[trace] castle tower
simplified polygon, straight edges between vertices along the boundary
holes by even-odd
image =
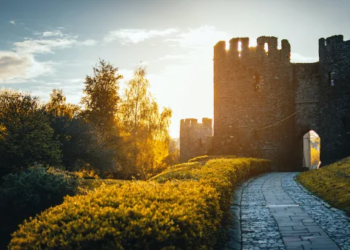
[[[198,123],[197,119],[182,119],[180,123],[180,161],[183,162],[187,161],[192,158],[202,155],[206,155],[211,148],[212,132],[212,119],[207,118],[203,118],[202,123]]]
[[[294,112],[294,102],[292,80],[292,68],[290,62],[290,46],[287,40],[282,40],[282,50],[277,48],[278,41],[276,37],[263,37],[257,38],[257,47],[249,48],[249,38],[235,38],[230,40],[230,49],[226,50],[225,42],[218,42],[214,48],[214,140],[213,151],[218,154],[230,154],[251,157],[256,157],[272,159],[276,166],[285,164],[288,150],[292,145],[293,131],[293,120],[280,124],[278,131],[269,126],[277,123],[285,117]],[[242,51],[237,51],[239,41],[242,45]],[[263,50],[266,43],[268,47],[268,51]]]
[[[319,104],[319,132],[315,131],[321,136],[321,161],[325,164],[330,163],[350,155],[350,41],[344,41],[342,35],[337,35],[331,37],[319,39],[319,91],[320,95]]]

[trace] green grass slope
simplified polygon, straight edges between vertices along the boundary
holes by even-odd
[[[346,211],[349,216],[350,214],[350,157],[344,159],[334,163],[326,166],[317,170],[313,170],[301,173],[297,176],[297,180],[303,185],[310,191],[316,195],[323,199],[330,204],[335,207]]]

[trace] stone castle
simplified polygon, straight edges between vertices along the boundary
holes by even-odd
[[[274,37],[258,37],[256,47],[249,47],[249,38],[234,38],[230,40],[230,47],[227,51],[225,41],[218,42],[214,47],[214,131],[212,139],[211,119],[204,119],[202,124],[197,123],[196,119],[181,120],[180,137],[180,157],[182,161],[202,154],[231,155],[271,159],[275,170],[299,170],[303,161],[303,135],[312,129],[321,137],[321,160],[323,165],[350,155],[350,41],[344,41],[342,34],[324,39],[319,39],[319,62],[311,63],[290,63],[291,46],[287,40],[282,40],[280,49],[278,49],[278,39]],[[268,49],[264,49],[267,43]]]

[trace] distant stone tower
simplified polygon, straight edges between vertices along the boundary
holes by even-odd
[[[275,170],[298,170],[302,165],[302,139],[304,134],[311,130],[317,131],[321,138],[321,161],[325,164],[350,155],[350,41],[343,42],[343,36],[334,36],[329,38],[319,40],[319,49],[320,61],[315,63],[290,63],[291,46],[287,40],[282,40],[281,49],[277,48],[278,41],[276,37],[258,37],[257,42],[257,47],[249,47],[249,38],[235,38],[230,40],[230,49],[226,50],[225,41],[218,42],[214,48],[214,129],[213,150],[214,154],[230,154],[243,156],[264,158],[272,160]],[[266,43],[268,47],[268,51],[263,50]],[[237,49],[241,42],[241,52]]]
[[[182,119],[180,126],[180,161],[183,162],[187,161],[192,158],[198,156],[208,154],[208,152],[211,148],[212,136],[212,119],[207,118],[203,118],[202,123],[198,123],[196,119]]]

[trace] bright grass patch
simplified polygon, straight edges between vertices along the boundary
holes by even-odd
[[[350,216],[350,157],[344,159],[316,170],[312,170],[302,173],[297,176],[298,181],[303,185],[310,191],[316,195],[323,199],[333,206],[346,211]]]

